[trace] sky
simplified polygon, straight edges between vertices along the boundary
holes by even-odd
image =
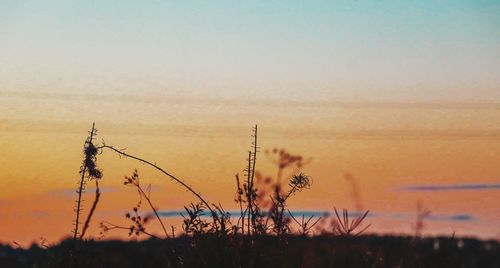
[[[278,147],[313,159],[303,170],[314,177],[314,184],[310,190],[294,197],[289,206],[301,211],[325,211],[337,207],[355,208],[351,185],[343,176],[348,171],[356,180],[364,208],[373,211],[373,233],[411,233],[418,199],[435,214],[426,231],[430,234],[460,234],[490,238],[499,237],[500,175],[500,7],[498,1],[143,1],[0,1],[0,120],[1,172],[0,207],[7,214],[0,219],[0,241],[30,242],[41,236],[55,242],[71,230],[73,195],[81,159],[81,147],[92,122],[96,122],[100,139],[157,162],[187,181],[208,197],[234,210],[234,174],[243,172],[253,124],[259,124],[259,140],[262,150],[257,167],[265,174],[275,174],[275,168],[262,151]],[[152,185],[160,207],[166,211],[177,211],[193,199],[189,194],[145,166],[105,153],[98,158],[105,175],[102,184],[108,191],[104,193],[99,218],[123,222],[123,214],[136,203],[134,193],[120,183],[136,167]]]

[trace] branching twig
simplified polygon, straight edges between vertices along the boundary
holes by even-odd
[[[140,184],[139,177],[137,170],[134,170],[132,177],[125,177],[125,185],[130,184],[136,187],[138,191],[140,196],[145,198],[152,210],[157,219],[162,227],[163,230],[166,237],[168,238],[169,236],[164,224],[159,215],[156,208],[153,205],[149,195],[147,195],[143,189]]]
[[[130,231],[131,229],[131,227],[129,227],[119,226],[109,222],[105,221],[102,221],[100,225],[104,232],[107,232],[114,229],[121,229]],[[156,239],[160,239],[159,237],[146,231],[142,229],[134,229],[134,231],[142,233],[147,235],[151,237]]]

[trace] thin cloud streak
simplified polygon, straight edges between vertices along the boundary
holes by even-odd
[[[474,184],[460,184],[438,185],[414,185],[402,187],[401,190],[406,191],[431,191],[429,192],[438,191],[464,191],[487,190],[500,190],[500,183],[478,183]]]
[[[68,198],[72,198],[76,196],[76,189],[53,189],[55,190],[50,190],[46,192],[47,195],[52,196],[62,196]],[[112,186],[104,187],[102,186],[98,188],[101,193],[110,193],[118,191],[116,187],[110,187]],[[85,189],[85,192],[89,192],[91,193],[95,192],[95,187],[91,186],[90,186]]]
[[[57,101],[91,101],[128,103],[161,104],[167,105],[178,104],[183,104],[223,106],[261,106],[265,107],[274,106],[282,106],[286,107],[296,105],[303,107],[314,107],[312,108],[325,107],[329,108],[334,107],[348,109],[428,109],[472,110],[485,109],[488,110],[500,110],[500,102],[496,101],[488,102],[478,102],[470,101],[466,102],[438,101],[419,101],[415,102],[409,101],[352,101],[330,100],[308,100],[259,98],[242,100],[237,98],[220,98],[184,97],[168,95],[157,95],[153,96],[136,94],[101,94],[91,93],[79,94],[63,92],[46,92],[24,91],[5,91],[0,93],[0,97],[9,98],[36,100],[46,101],[50,100]]]
[[[452,130],[400,129],[387,129],[383,130],[377,129],[332,129],[310,128],[306,131],[292,131],[288,128],[269,127],[271,137],[281,137],[294,138],[303,137],[306,135],[312,139],[330,139],[333,137],[337,139],[372,140],[465,140],[473,139],[478,140],[500,140],[500,130],[481,130],[459,129]],[[218,127],[199,127],[197,128],[187,124],[179,124],[175,125],[167,124],[153,124],[136,123],[136,128],[130,129],[127,124],[114,123],[110,122],[102,122],[101,128],[108,129],[107,134],[134,135],[165,136],[180,136],[185,137],[188,135],[197,137],[206,136],[221,135],[235,137],[245,135],[242,126],[225,126],[223,131]],[[43,120],[20,120],[0,119],[0,132],[61,133],[68,133],[72,134],[81,133],[81,129],[88,125],[86,122],[71,121]]]
[[[462,213],[456,214],[432,214],[425,218],[428,220],[435,221],[473,221],[477,219],[473,215]],[[291,211],[292,215],[297,218],[303,216],[307,218],[311,217],[311,216],[315,218],[320,217],[326,218],[329,217],[335,217],[335,213],[330,211],[312,210],[303,210],[299,211]],[[415,215],[412,213],[388,213],[370,212],[367,216],[367,218],[387,218],[397,220],[403,220],[414,219]],[[181,213],[186,215],[186,212],[181,210],[167,210],[165,211],[159,211],[158,213],[161,217],[168,218],[172,218],[181,217]],[[361,212],[353,211],[349,213],[349,217],[358,217],[364,214]],[[229,214],[234,217],[239,217],[241,211],[228,211]],[[210,217],[207,211],[203,216],[206,217]]]

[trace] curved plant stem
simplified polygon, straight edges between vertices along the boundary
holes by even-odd
[[[121,150],[117,149],[112,146],[104,145],[101,146],[97,148],[100,149],[105,149],[103,148],[109,149],[119,154],[120,155],[133,159],[148,165],[158,170],[162,173],[169,177],[169,178],[183,186],[185,188],[195,196],[209,209],[212,214],[212,217],[216,220],[217,215],[215,211],[201,195],[193,190],[192,188],[181,180],[174,176],[155,164],[150,162],[146,160],[126,153]]]

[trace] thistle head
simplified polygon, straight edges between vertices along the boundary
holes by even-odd
[[[301,174],[294,175],[291,179],[289,183],[289,186],[297,190],[297,191],[301,191],[303,189],[308,189],[312,184],[312,179],[311,177],[304,174],[305,173],[299,173]]]

